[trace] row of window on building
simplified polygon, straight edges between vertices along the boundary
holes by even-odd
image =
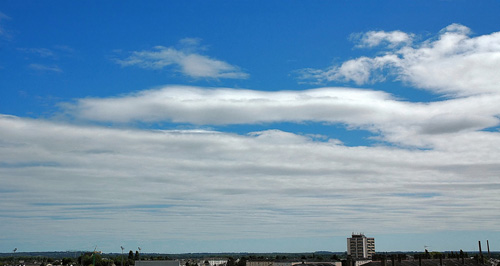
[[[347,238],[347,255],[350,256],[354,259],[371,259],[375,251],[375,242],[374,238],[367,237],[363,234],[359,233],[358,235],[353,233],[351,238]]]

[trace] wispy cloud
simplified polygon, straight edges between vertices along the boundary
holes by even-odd
[[[30,63],[28,66],[29,69],[36,71],[40,73],[45,72],[62,73],[63,71],[61,67],[57,64],[59,61],[60,57],[66,57],[74,55],[74,50],[70,47],[62,45],[56,45],[51,48],[17,48],[17,50],[29,56],[31,61],[35,61],[38,63]]]
[[[28,66],[30,69],[41,72],[54,72],[59,73],[63,72],[61,68],[60,68],[56,65],[48,65],[33,63]]]
[[[361,36],[359,45],[363,47],[371,47],[383,44],[386,40],[389,50],[382,55],[373,57],[361,57],[347,61],[339,65],[334,65],[326,69],[303,69],[298,72],[300,79],[313,82],[352,81],[358,84],[364,84],[382,81],[389,77],[406,82],[416,87],[451,96],[463,96],[497,92],[500,79],[497,70],[500,66],[500,33],[494,33],[470,38],[470,29],[462,25],[452,24],[439,32],[438,36],[418,43],[411,42],[410,34],[399,32],[370,32]],[[405,45],[399,46],[393,46],[396,43]]]
[[[9,17],[3,13],[1,11],[0,13],[0,20],[9,19],[11,18]]]
[[[35,54],[42,58],[53,57],[55,56],[55,54],[52,50],[45,48],[18,48],[18,50],[26,53]]]
[[[390,32],[382,31],[371,31],[364,33],[352,34],[351,37],[352,40],[358,43],[356,47],[363,48],[370,48],[384,44],[391,48],[400,45],[408,45],[413,41],[414,35],[412,34],[405,33],[401,31],[394,31]]]
[[[4,28],[2,24],[2,21],[5,20],[9,20],[10,18],[10,17],[1,12],[0,13],[0,37],[10,38],[10,36]]]
[[[397,63],[399,59],[396,55],[389,54],[384,56],[372,58],[366,57],[362,57],[344,62],[339,66],[332,66],[324,70],[309,68],[297,70],[296,72],[299,76],[299,79],[303,81],[309,81],[314,84],[321,84],[327,82],[337,81],[346,82],[353,82],[358,85],[368,84],[385,81],[386,77],[385,70],[390,69],[393,65]]]
[[[115,60],[122,66],[136,66],[147,69],[162,69],[168,66],[174,66],[178,71],[187,76],[194,78],[215,78],[246,79],[250,75],[242,71],[237,67],[226,62],[203,55],[196,52],[199,48],[199,39],[190,38],[181,40],[181,44],[184,48],[178,49],[171,47],[157,46],[150,50],[138,51],[133,52],[130,56],[124,59]]]

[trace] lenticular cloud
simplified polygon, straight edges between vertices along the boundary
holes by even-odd
[[[157,122],[186,123],[196,125],[218,125],[241,124],[276,123],[284,122],[301,123],[309,121],[328,124],[343,124],[350,128],[364,129],[380,135],[385,141],[403,144],[421,146],[429,135],[440,135],[474,131],[498,125],[500,94],[480,95],[429,103],[416,103],[403,101],[393,98],[390,94],[380,91],[364,90],[348,88],[323,88],[301,91],[287,91],[269,92],[220,88],[219,89],[181,86],[168,86],[160,89],[148,90],[120,97],[110,98],[90,98],[80,99],[75,104],[66,104],[66,109],[72,116],[85,120],[118,123],[145,122],[153,123]]]

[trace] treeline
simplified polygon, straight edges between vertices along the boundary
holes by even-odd
[[[85,266],[110,266],[114,265],[119,266],[134,266],[136,260],[144,259],[151,260],[168,260],[169,258],[167,255],[166,257],[160,256],[143,256],[137,251],[134,253],[131,249],[127,255],[116,255],[112,256],[108,255],[104,257],[98,253],[86,253],[78,257],[77,261],[78,265]]]
[[[378,261],[385,259],[386,260],[406,260],[410,258],[417,259],[452,259],[469,258],[468,253],[461,250],[458,252],[451,251],[449,252],[430,252],[426,249],[424,253],[419,253],[408,255],[404,253],[392,254],[386,254],[382,253],[378,254],[374,254],[372,258],[373,260]]]
[[[140,255],[138,251],[135,252],[131,251],[127,254],[122,255],[120,254],[102,254],[90,252],[83,253],[79,252],[81,255],[77,257],[75,253],[74,258],[68,257],[60,257],[60,254],[64,254],[68,255],[68,253],[58,253],[56,257],[34,256],[30,255],[22,256],[8,256],[0,257],[0,266],[29,265],[27,264],[45,266],[49,265],[58,266],[68,266],[72,265],[85,266],[112,266],[113,264],[117,266],[135,266],[135,260],[143,259],[144,260],[169,260],[171,257],[156,255]]]

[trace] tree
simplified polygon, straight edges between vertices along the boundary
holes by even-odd
[[[62,264],[64,265],[68,265],[73,263],[73,259],[71,258],[63,258],[62,260]]]
[[[240,258],[237,264],[237,266],[246,266],[246,261],[249,259],[245,257],[241,257],[243,258]]]
[[[135,260],[139,260],[139,256],[140,256],[138,251],[136,251],[135,254],[134,258]]]
[[[113,259],[113,263],[118,266],[121,266],[121,256],[115,256]]]
[[[228,260],[226,265],[229,266],[236,266],[235,259],[232,257],[228,257]]]
[[[93,259],[91,254],[86,254],[81,256],[80,255],[79,260],[78,258],[80,264],[84,266],[88,266],[92,264],[93,263]]]
[[[132,250],[130,250],[128,255],[128,259],[131,260],[135,259],[134,258],[134,254]]]

